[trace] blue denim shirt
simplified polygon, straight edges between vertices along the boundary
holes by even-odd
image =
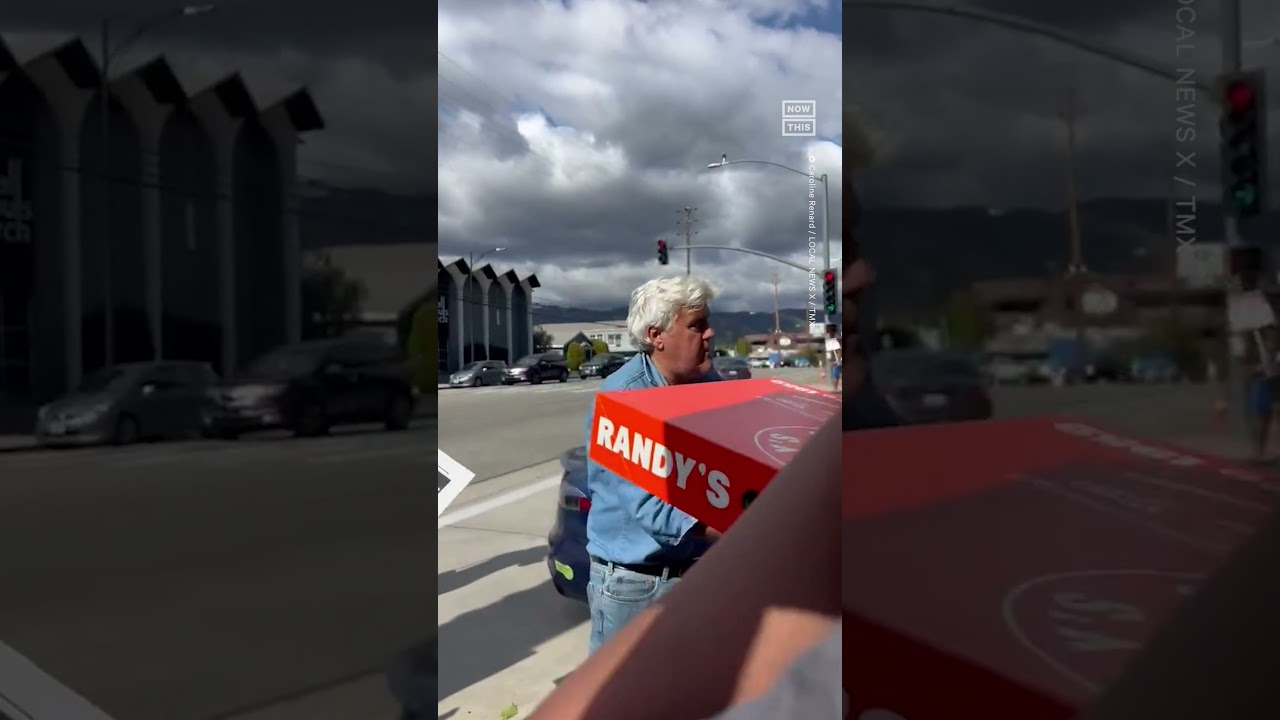
[[[691,538],[688,533],[699,523],[696,519],[592,461],[587,462],[587,486],[591,504],[587,519],[587,550],[589,555],[620,564],[664,564],[692,560],[702,555],[710,545],[702,536]],[[633,390],[666,386],[665,380],[647,355],[639,353],[603,381],[599,391]],[[587,413],[585,426],[586,446],[591,447],[591,413]],[[711,372],[703,381],[720,381],[718,374]]]

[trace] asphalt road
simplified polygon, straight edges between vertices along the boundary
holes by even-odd
[[[440,448],[475,473],[478,482],[558,458],[566,449],[583,444],[585,437],[585,419],[601,381],[574,379],[564,383],[448,389],[439,391]],[[804,383],[820,380],[820,371],[813,369],[753,369],[754,377],[776,376]]]
[[[423,419],[405,433],[356,429],[313,440],[263,436],[232,442],[190,442],[120,448],[2,453],[0,462],[0,640],[119,720],[200,720],[236,717],[293,717],[288,714],[243,715],[311,692],[345,690],[351,718],[393,718],[383,674],[392,655],[432,631],[424,609],[435,582],[424,569],[437,537],[426,518],[432,504],[426,478],[434,458],[434,421]]]

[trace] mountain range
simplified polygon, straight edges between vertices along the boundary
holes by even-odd
[[[995,212],[977,206],[942,209],[865,209],[857,232],[863,253],[877,270],[876,293],[882,316],[899,316],[916,320],[936,316],[948,297],[955,291],[978,281],[1006,278],[1045,276],[1065,272],[1070,256],[1069,222],[1067,212],[1024,209]],[[1086,269],[1099,273],[1167,274],[1173,272],[1179,242],[1220,243],[1224,235],[1222,207],[1200,201],[1193,215],[1174,226],[1165,199],[1098,199],[1082,203],[1079,210],[1082,256]],[[1268,212],[1242,226],[1245,239],[1273,248],[1280,237],[1280,212]]]
[[[978,281],[1017,277],[1045,276],[1065,271],[1070,255],[1068,214],[1063,210],[1013,209],[998,213],[984,207],[959,207],[939,209],[869,207],[864,207],[858,233],[862,251],[877,270],[876,301],[883,317],[895,317],[897,322],[932,321],[951,294]],[[300,199],[300,232],[307,249],[343,245],[416,243],[434,237],[435,195],[396,195],[372,189],[341,189],[315,186]],[[1087,269],[1101,273],[1171,273],[1177,247],[1166,199],[1100,198],[1081,203],[1079,210],[1082,255]],[[1198,202],[1193,216],[1179,223],[1181,241],[1220,242],[1223,236],[1222,209],[1217,203]],[[609,321],[625,317],[625,307],[596,310],[566,307],[539,307],[534,314],[538,324]],[[774,325],[772,312],[717,313],[718,330],[730,336],[770,332]],[[1246,239],[1273,248],[1280,243],[1280,212],[1267,212],[1244,225]],[[800,309],[782,310],[784,330],[805,329],[805,312]]]
[[[426,242],[435,237],[436,197],[429,195],[398,195],[375,189],[339,188],[315,184],[299,195],[299,233],[304,249],[308,250],[335,246],[404,244]]]
[[[731,343],[744,335],[770,333],[775,329],[775,318],[773,312],[735,312],[715,311],[714,326],[717,336],[722,339],[728,338]],[[617,322],[627,317],[627,306],[599,310],[541,305],[534,307],[534,325],[546,325],[567,323]],[[786,332],[799,332],[808,330],[807,312],[802,309],[780,309],[779,314],[781,329]]]

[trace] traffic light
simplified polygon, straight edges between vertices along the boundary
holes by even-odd
[[[660,265],[667,265],[669,261],[668,246],[666,240],[657,240],[658,250],[658,261]]]
[[[823,294],[826,314],[833,315],[837,313],[839,295],[837,283],[837,275],[834,269],[828,269],[824,271],[823,290]]]
[[[1264,192],[1262,186],[1266,157],[1263,143],[1266,132],[1264,99],[1262,95],[1264,80],[1259,70],[1225,74],[1222,79],[1221,98],[1223,112],[1220,129],[1223,156],[1225,201],[1237,218],[1251,217],[1260,213],[1263,206]]]

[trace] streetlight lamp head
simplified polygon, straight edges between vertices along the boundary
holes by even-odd
[[[715,169],[721,166],[721,163],[715,162],[711,163],[710,162],[707,166],[708,169]]]
[[[722,155],[720,163],[723,164],[727,164],[728,160],[727,159],[727,154],[722,154]]]
[[[198,15],[210,12],[216,8],[216,4],[208,3],[210,4],[187,5],[182,8],[182,14],[185,16],[191,16]]]

